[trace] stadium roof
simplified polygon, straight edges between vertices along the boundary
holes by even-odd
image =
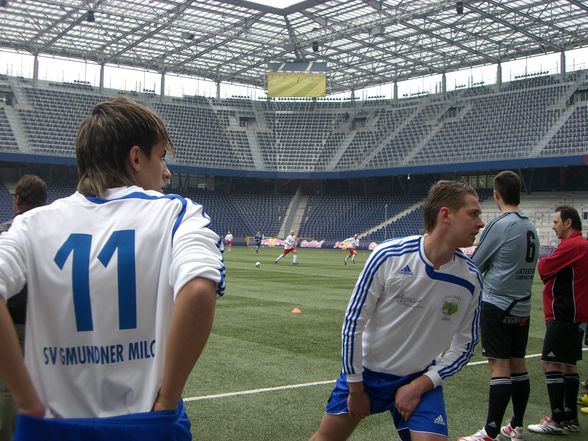
[[[585,0],[436,1],[430,0],[306,0],[281,9],[279,0],[268,6],[241,0],[0,0],[0,48],[93,61],[99,64],[115,64],[264,88],[266,65],[271,62],[294,61],[319,61],[328,63],[328,93],[358,90],[375,85],[542,54],[555,53],[588,45],[588,6]]]

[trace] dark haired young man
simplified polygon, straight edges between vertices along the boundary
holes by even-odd
[[[375,413],[390,412],[402,441],[446,441],[448,433],[442,385],[443,380],[455,374],[465,366],[472,355],[478,338],[479,304],[481,277],[477,268],[459,248],[471,246],[483,223],[477,195],[474,189],[462,183],[451,181],[439,181],[430,188],[424,207],[425,234],[382,242],[370,255],[359,277],[347,308],[342,331],[342,371],[329,400],[321,423],[311,441],[341,441],[348,438],[363,418]]]

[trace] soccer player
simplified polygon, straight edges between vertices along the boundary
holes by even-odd
[[[165,163],[165,154],[175,152],[162,119],[151,110],[124,97],[118,97],[96,105],[80,126],[75,144],[79,177],[77,191],[68,197],[18,216],[9,231],[0,235],[0,372],[19,407],[15,440],[41,439],[46,441],[80,439],[117,441],[122,440],[191,440],[190,425],[181,398],[184,385],[208,338],[213,320],[216,297],[224,293],[224,268],[217,235],[208,228],[210,221],[200,206],[178,195],[165,195],[160,192],[171,175]],[[5,303],[27,283],[29,287],[24,361]]]
[[[14,211],[17,216],[22,214],[32,209],[45,205],[47,198],[47,185],[39,176],[27,174],[21,177],[15,186],[13,203]],[[8,441],[12,439],[17,411],[16,404],[1,378],[0,379],[0,441]],[[26,285],[19,293],[11,298],[7,303],[7,307],[15,327],[21,350],[24,350],[24,343],[26,311],[27,291]],[[0,224],[0,232],[7,231],[13,223],[13,220]]]
[[[259,231],[258,230],[254,237],[254,239],[256,246],[256,251],[255,249],[256,254],[258,254],[262,243],[263,238],[263,234]]]
[[[297,252],[296,247],[297,241],[295,233],[292,229],[287,237],[284,241],[284,249],[282,253],[276,258],[275,262],[276,264],[284,257],[290,253],[292,253],[293,259],[291,263],[295,265],[298,264],[297,257]]]
[[[231,232],[232,231],[228,231],[224,239],[226,243],[227,247],[228,252],[232,251],[233,235]]]
[[[588,241],[581,236],[582,226],[580,216],[575,208],[568,206],[560,206],[555,209],[553,221],[553,229],[561,242],[552,254],[539,260],[538,271],[544,285],[543,296],[544,314],[546,322],[546,329],[541,358],[545,375],[551,410],[551,416],[547,416],[537,424],[528,425],[528,429],[533,432],[551,434],[579,431],[576,403],[580,383],[576,361],[582,359],[582,347],[583,331],[580,324],[588,322]]]
[[[497,438],[499,432],[515,440],[523,440],[523,419],[530,392],[529,378],[525,361],[525,356],[529,330],[533,278],[538,257],[539,243],[536,228],[526,215],[517,208],[520,202],[521,181],[518,175],[511,171],[502,171],[495,176],[493,184],[495,201],[502,214],[487,224],[472,259],[485,277],[482,297],[481,334],[482,354],[489,359],[490,376],[487,419],[484,427],[473,435],[458,438],[459,441],[488,441]],[[513,416],[509,424],[501,428],[502,421],[508,404],[512,398]]]
[[[480,305],[481,276],[476,266],[459,248],[471,246],[477,234],[484,224],[480,217],[481,210],[475,190],[469,185],[452,181],[439,181],[430,188],[424,207],[425,235],[386,241],[374,249],[359,277],[348,305],[342,330],[342,372],[327,404],[325,413],[313,441],[346,440],[362,419],[374,413],[390,411],[402,441],[442,441],[447,439],[447,422],[442,387],[443,380],[456,373],[465,366],[473,354],[477,342]]]
[[[358,234],[355,234],[354,236],[345,240],[344,242],[348,242],[347,250],[348,252],[347,256],[345,257],[344,264],[347,265],[348,260],[350,256],[353,264],[357,263],[355,261],[355,257],[357,253],[357,249],[359,246],[359,241]]]

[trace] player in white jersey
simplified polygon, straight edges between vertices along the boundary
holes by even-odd
[[[479,269],[457,248],[471,246],[483,223],[480,217],[480,208],[476,192],[466,184],[450,181],[439,181],[430,188],[424,207],[425,235],[392,240],[380,244],[370,256],[357,282],[346,311],[342,332],[342,372],[328,402],[322,421],[312,441],[346,440],[361,420],[371,414],[390,411],[402,441],[445,441],[447,437],[447,422],[441,382],[465,366],[472,355],[478,338],[479,302],[481,285]]]
[[[282,253],[276,258],[275,262],[276,264],[284,257],[290,253],[292,253],[293,258],[292,262],[294,265],[298,264],[297,257],[297,253],[296,246],[297,242],[295,233],[292,229],[287,237],[284,241],[284,249]]]
[[[228,231],[224,239],[227,246],[227,251],[232,251],[233,235],[230,231]]]
[[[176,195],[163,195],[161,191],[170,174],[164,159],[166,152],[175,152],[162,120],[151,110],[121,96],[96,105],[91,114],[80,126],[76,143],[79,176],[78,191],[71,196],[17,217],[11,229],[0,237],[0,371],[20,408],[15,440],[39,439],[48,440],[191,440],[190,427],[181,398],[183,387],[208,338],[213,320],[216,296],[224,293],[224,266],[219,248],[220,239],[208,226],[210,221],[200,205]],[[8,318],[5,301],[20,290],[26,282],[28,286],[25,356],[23,361],[13,327]]]
[[[344,240],[344,243],[347,243],[347,247],[346,249],[348,252],[344,260],[344,264],[347,265],[348,260],[350,256],[353,264],[357,263],[355,261],[355,257],[357,253],[357,250],[359,246],[359,241],[358,234],[356,234],[352,237]]]

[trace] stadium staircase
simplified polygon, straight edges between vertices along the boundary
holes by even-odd
[[[291,230],[299,232],[302,219],[308,200],[308,196],[302,196],[301,187],[299,186],[295,194],[291,200],[284,217],[284,220],[279,230],[278,237],[285,238]]]
[[[251,151],[252,158],[256,169],[263,170],[267,168],[264,163],[260,147],[255,130],[247,128],[246,132],[247,140],[248,140]]]
[[[443,115],[451,108],[455,105],[455,101],[451,100],[442,110],[436,117],[434,121],[430,121],[430,130],[424,137],[404,158],[399,165],[405,165],[409,163],[420,152],[439,131],[442,127],[444,123],[441,119],[442,114]]]
[[[543,137],[539,140],[536,146],[530,152],[529,156],[534,157],[538,157],[550,141],[559,130],[565,123],[578,105],[572,105],[567,108],[560,116],[555,122],[546,132]]]
[[[368,155],[366,157],[359,166],[358,169],[366,168],[369,163],[383,150],[384,150],[389,143],[406,127],[410,125],[417,116],[425,107],[425,102],[419,106],[415,108],[411,115],[405,119],[400,125],[385,138],[381,141],[379,145]]]
[[[12,106],[3,106],[7,122],[12,130],[15,139],[18,145],[20,151],[28,153],[32,152],[32,149],[24,130],[16,113]]]
[[[21,105],[25,105],[29,103],[28,102],[26,96],[21,87],[17,78],[8,76],[8,82],[14,94],[17,103]]]
[[[336,152],[329,162],[326,168],[328,170],[333,170],[336,166],[343,155],[346,151],[349,146],[353,141],[357,132],[356,130],[351,130],[346,135],[337,151]]]
[[[413,212],[423,206],[424,202],[425,201],[421,200],[416,203],[410,206],[404,210],[395,214],[395,215],[389,218],[385,221],[365,231],[358,235],[360,239],[368,236],[379,231],[385,227],[399,220]]]

